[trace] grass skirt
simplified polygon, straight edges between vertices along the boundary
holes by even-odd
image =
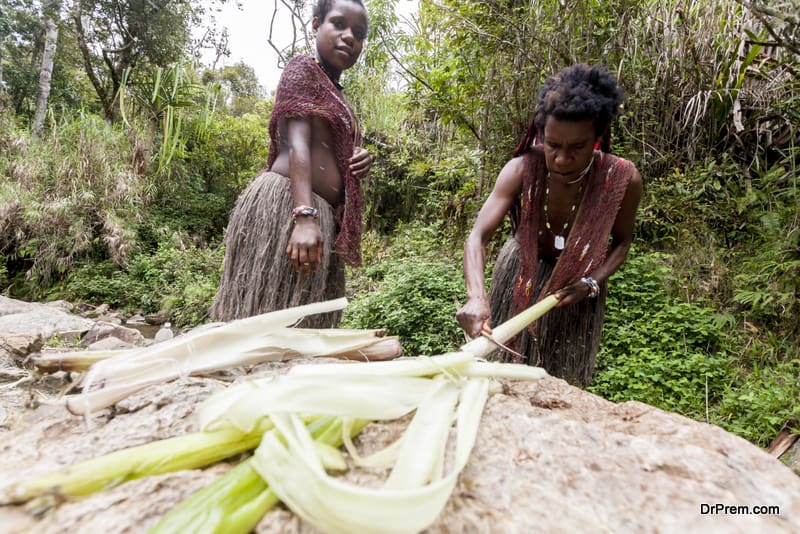
[[[293,226],[291,211],[294,205],[289,178],[273,172],[263,172],[254,179],[238,198],[226,229],[224,267],[220,285],[210,312],[215,320],[228,321],[295,306],[343,297],[345,293],[345,280],[344,263],[333,250],[336,228],[333,207],[317,195],[313,194],[313,206],[319,210],[319,223],[325,245],[321,261],[314,273],[297,273],[286,256],[286,250]],[[311,328],[337,328],[341,318],[341,311],[305,317],[297,326]]]
[[[564,379],[574,385],[584,387],[590,383],[594,369],[602,332],[607,288],[605,283],[600,285],[600,294],[594,299],[588,299],[564,308],[554,308],[536,322],[536,337],[527,329],[520,333],[514,341],[514,348],[525,357],[524,364],[542,367],[551,375]],[[513,316],[513,292],[519,260],[519,244],[513,236],[506,242],[498,256],[491,278],[490,298],[492,325],[499,324]],[[539,259],[536,280],[536,296],[540,291],[555,267]],[[511,355],[499,350],[495,355],[500,360],[511,361]]]

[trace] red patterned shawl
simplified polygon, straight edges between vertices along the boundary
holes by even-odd
[[[626,160],[606,153],[598,152],[593,162],[584,196],[564,248],[559,257],[550,278],[546,283],[538,297],[540,299],[574,282],[580,278],[591,274],[592,270],[602,264],[608,251],[611,231],[634,169],[633,164]],[[511,210],[512,227],[520,246],[520,259],[516,285],[514,289],[514,312],[518,313],[531,305],[538,263],[538,230],[543,197],[546,186],[547,172],[544,154],[541,147],[535,147],[521,157],[528,159],[519,202]]]
[[[335,250],[349,266],[361,266],[361,240],[364,203],[359,181],[350,174],[349,160],[353,154],[354,147],[361,145],[361,135],[355,118],[340,91],[328,77],[314,59],[307,56],[299,55],[291,59],[285,68],[276,91],[275,102],[269,125],[270,145],[267,168],[271,167],[279,153],[280,145],[278,125],[281,119],[319,117],[329,125],[334,141],[334,152],[339,172],[344,182],[345,198],[343,203],[334,207],[339,230],[335,240]]]

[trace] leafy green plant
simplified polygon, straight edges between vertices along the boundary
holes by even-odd
[[[402,259],[365,268],[365,276],[376,278],[376,290],[356,296],[344,312],[343,327],[360,328],[385,328],[389,335],[399,335],[405,355],[437,354],[452,350],[464,343],[464,336],[455,318],[456,307],[454,302],[463,297],[464,291],[460,273],[449,264],[413,259]]]
[[[711,309],[678,300],[670,294],[670,285],[676,283],[670,274],[667,257],[658,253],[642,254],[633,253],[625,265],[611,278],[603,340],[591,391],[614,401],[636,400],[698,419],[704,416],[707,395],[710,402],[718,401],[729,380],[731,371],[729,357],[734,341]]]
[[[795,358],[765,367],[756,367],[749,370],[739,369],[730,385],[724,392],[718,405],[712,408],[712,422],[760,446],[766,446],[775,436],[783,424],[791,418],[800,418],[800,391],[797,387],[797,381],[800,374],[800,360]]]
[[[26,290],[28,298],[38,298],[54,283],[63,278],[75,262],[80,262],[99,254],[111,259],[116,265],[124,265],[135,245],[133,227],[147,201],[143,179],[132,171],[129,160],[132,145],[120,128],[105,123],[102,118],[89,114],[65,119],[48,137],[41,140],[33,139],[21,132],[16,133],[19,146],[4,166],[7,172],[0,176],[0,229],[0,247],[11,261],[10,277],[15,280],[15,290]]]
[[[126,269],[120,269],[107,261],[87,264],[73,271],[59,296],[72,300],[103,303],[132,312],[159,313],[167,317],[178,326],[197,325],[207,319],[207,310],[212,301],[218,286],[224,252],[222,248],[213,249],[199,248],[185,242],[179,234],[174,233],[161,241],[153,254],[141,253],[134,256]]]

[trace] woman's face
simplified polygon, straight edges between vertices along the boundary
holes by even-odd
[[[550,174],[568,181],[576,178],[589,164],[593,158],[595,144],[598,140],[594,131],[594,121],[590,119],[575,121],[561,120],[549,115],[545,123],[543,139],[543,144],[547,167]]]
[[[323,64],[329,72],[337,76],[343,71],[353,66],[361,53],[367,32],[368,22],[365,9],[361,4],[348,0],[337,0],[325,16],[324,20],[320,21],[318,17],[313,18],[312,27],[316,33],[316,44],[318,60]]]

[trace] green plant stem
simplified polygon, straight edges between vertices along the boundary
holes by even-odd
[[[266,421],[252,432],[245,434],[233,428],[229,428],[213,432],[198,432],[117,451],[72,465],[58,471],[31,478],[13,485],[7,489],[2,501],[13,503],[21,503],[45,494],[54,494],[65,497],[76,497],[107,489],[138,478],[204,466],[252,449],[260,443],[263,432],[271,428],[271,423]]]
[[[244,461],[213,483],[194,494],[171,511],[157,524],[150,530],[149,534],[164,534],[177,532],[243,534],[251,532],[264,515],[268,511],[278,502],[278,498],[252,466],[251,458]],[[343,420],[338,417],[322,417],[309,424],[310,433],[315,440],[338,448],[343,442]],[[354,422],[350,433],[352,437],[358,434],[369,421],[358,420]]]

